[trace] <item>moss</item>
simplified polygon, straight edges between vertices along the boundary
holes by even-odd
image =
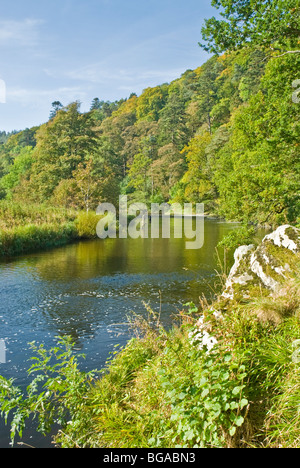
[[[249,281],[246,286],[238,283],[233,283],[232,288],[234,293],[234,297],[237,302],[243,303],[247,303],[255,298],[262,296],[266,296],[269,295],[269,290],[262,286],[262,282],[257,278]]]
[[[279,283],[283,283],[288,276],[294,271],[297,265],[297,257],[293,252],[286,248],[280,246],[276,246],[272,241],[266,240],[255,252],[256,257],[265,275],[266,275],[274,280]],[[281,268],[284,270],[283,274],[278,273],[275,269],[277,268]],[[267,262],[265,257],[267,257]]]
[[[300,231],[295,228],[291,226],[285,230],[286,235],[292,240],[300,247]]]
[[[272,240],[265,238],[255,251],[251,250],[241,259],[238,267],[231,277],[229,277],[227,292],[234,296],[234,300],[244,303],[250,300],[254,297],[264,296],[268,296],[271,292],[265,283],[264,274],[266,278],[270,278],[270,287],[274,290],[277,283],[282,288],[285,281],[289,280],[297,269],[299,259],[299,255],[287,248],[275,245]],[[254,273],[251,266],[251,256],[255,254],[255,260],[259,265],[259,269]],[[286,234],[293,234],[294,238],[297,237],[297,232],[293,227],[286,230]],[[246,280],[246,284],[240,284],[243,276]],[[260,272],[264,273],[261,276]]]
[[[272,242],[270,240],[266,240],[263,245],[270,260],[270,264],[274,267],[278,267],[283,266],[283,267],[287,264],[291,266],[291,267],[296,265],[295,264],[297,256],[290,250],[281,246],[277,246]]]

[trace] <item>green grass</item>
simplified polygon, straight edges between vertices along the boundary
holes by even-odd
[[[36,226],[47,224],[57,224],[71,222],[76,219],[77,213],[73,210],[69,210],[62,208],[53,207],[46,205],[19,203],[4,200],[0,200],[0,230],[12,229],[20,226],[24,226],[29,224],[38,225]]]
[[[5,201],[0,201],[0,257],[6,257],[62,245],[76,239],[78,235],[74,222],[76,218],[76,214],[74,211],[50,207],[43,205],[29,205]]]
[[[43,205],[30,205],[6,201],[0,201],[0,257],[7,257],[50,248],[60,246],[69,243],[78,239],[88,239],[96,237],[96,227],[99,217],[93,212],[78,212],[71,210]]]
[[[11,229],[1,230],[0,233],[0,257],[7,257],[59,246],[60,246],[73,241],[79,237],[73,223],[56,224],[51,223],[39,225],[29,224]]]

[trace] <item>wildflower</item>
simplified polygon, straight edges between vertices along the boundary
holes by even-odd
[[[199,351],[205,348],[208,354],[217,343],[217,339],[212,336],[205,330],[200,330],[197,328],[188,334],[189,338],[192,344],[196,345],[197,343]]]

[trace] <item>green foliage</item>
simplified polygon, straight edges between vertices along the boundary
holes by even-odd
[[[86,374],[79,370],[79,356],[73,353],[71,338],[61,339],[57,346],[48,351],[42,346],[31,345],[35,355],[29,374],[33,378],[24,394],[9,380],[0,377],[0,407],[5,418],[12,414],[11,437],[22,433],[28,419],[34,416],[42,433],[49,432],[53,423],[58,423],[61,427],[55,439],[64,448],[114,447],[119,448],[198,448],[227,447],[231,448],[297,446],[299,439],[299,414],[293,410],[299,405],[299,349],[300,333],[299,310],[299,281],[287,297],[282,297],[291,313],[277,326],[257,319],[263,298],[252,298],[246,306],[234,304],[222,306],[218,299],[212,306],[204,305],[202,312],[192,303],[186,304],[187,310],[182,311],[180,327],[165,331],[159,323],[159,317],[147,306],[148,318],[133,317],[130,321],[135,335],[122,350],[117,344],[101,374],[97,371]],[[275,307],[278,300],[269,296],[268,308]]]
[[[299,186],[299,104],[292,99],[298,75],[300,55],[296,49],[299,35],[299,0],[248,1],[213,0],[211,4],[219,9],[224,18],[207,20],[203,28],[203,36],[210,51],[225,52],[222,56],[214,55],[195,70],[188,70],[179,78],[170,83],[146,89],[138,96],[133,92],[129,98],[111,103],[94,98],[89,112],[80,113],[80,102],[74,102],[63,108],[59,101],[54,102],[52,117],[46,124],[11,135],[2,135],[3,142],[0,146],[0,197],[15,201],[48,202],[59,207],[91,210],[102,200],[117,205],[120,192],[129,194],[132,200],[148,203],[155,201],[204,202],[207,213],[221,216],[231,220],[264,224],[297,223],[300,215]]]
[[[66,244],[78,238],[76,230],[73,223],[56,224],[46,223],[48,224],[37,225],[29,224],[11,229],[0,230],[0,257],[17,255],[25,253],[58,246]]]
[[[128,174],[129,178],[129,187],[132,187],[138,191],[147,193],[147,187],[148,175],[149,167],[151,163],[151,159],[146,155],[142,153],[137,153],[134,157],[132,164],[130,166]]]
[[[186,343],[186,349],[183,348],[183,343],[179,341],[178,343],[168,342],[165,351],[167,365],[159,369],[160,384],[165,392],[166,404],[170,404],[171,412],[170,419],[172,423],[167,433],[168,438],[174,447],[213,448],[225,446],[225,433],[234,436],[237,427],[241,427],[244,421],[243,410],[248,403],[244,395],[245,385],[243,381],[246,376],[245,367],[234,358],[230,351],[216,348],[209,352],[200,346],[203,339],[202,333],[196,328],[189,333],[192,338],[192,344]],[[163,438],[167,435],[161,432],[157,438]],[[174,374],[174,365],[177,370]],[[184,360],[180,359],[183,354]]]
[[[19,154],[15,158],[13,163],[9,171],[0,181],[0,186],[5,190],[6,194],[6,198],[11,199],[13,196],[13,189],[21,182],[21,178],[27,174],[31,168],[33,161],[33,150],[31,146],[28,146],[21,149]]]
[[[255,228],[253,227],[243,226],[233,231],[227,235],[218,243],[218,247],[223,247],[228,250],[233,250],[242,245],[249,245],[253,243],[253,239],[255,234]]]
[[[158,120],[160,110],[163,108],[166,97],[166,86],[161,86],[154,88],[147,88],[142,94],[137,104],[137,120],[148,120],[152,121],[154,120]]]
[[[161,142],[167,144],[169,143],[176,144],[180,149],[183,144],[187,142],[187,130],[186,125],[187,117],[185,112],[186,104],[189,95],[184,95],[180,89],[171,89],[170,86],[168,98],[164,106],[159,113],[160,117],[159,122],[161,130]]]
[[[74,223],[76,216],[76,212],[60,208],[55,208],[44,205],[30,205],[4,201],[0,201],[0,257],[16,255],[32,251],[63,245],[72,241],[78,238],[78,234]]]
[[[205,133],[204,135],[194,137],[183,150],[186,157],[188,168],[183,177],[182,182],[185,186],[185,197],[187,201],[195,203],[200,202],[205,202],[209,199],[214,199],[214,188],[211,181],[212,177],[207,159],[206,149],[211,141],[211,137],[209,133]]]
[[[276,224],[289,222],[294,223],[299,215],[299,152],[297,147],[299,139],[299,106],[292,102],[291,87],[300,58],[285,56],[269,62],[266,69],[266,73],[261,82],[261,91],[251,98],[248,106],[241,107],[235,114],[229,127],[230,133],[229,141],[218,151],[215,163],[215,180],[220,196],[220,212],[230,219]]]
[[[90,211],[88,212],[80,212],[77,217],[75,222],[77,231],[80,238],[83,238],[92,239],[97,237],[96,229],[97,225],[101,218],[101,217],[94,212]]]
[[[0,201],[0,229],[7,229],[28,224],[34,224],[39,225],[49,223],[55,223],[60,224],[64,222],[73,222],[76,216],[76,212],[72,210],[68,210],[61,208],[49,206],[45,204],[43,205],[12,202],[13,201]]]
[[[22,187],[28,194],[28,196],[42,202],[50,198],[55,188],[61,180],[71,178],[73,172],[81,162],[82,163],[95,148],[96,142],[96,132],[93,120],[89,114],[81,114],[79,111],[80,104],[75,102],[57,112],[56,116],[46,124],[42,125],[37,133],[37,145],[35,151],[35,161],[32,167],[30,180]]]
[[[11,438],[13,443],[17,433],[21,436],[27,421],[31,416],[38,420],[38,430],[44,434],[49,433],[54,423],[64,426],[69,423],[75,425],[82,412],[85,396],[93,380],[94,373],[84,373],[79,370],[78,360],[80,356],[73,354],[74,344],[69,337],[63,337],[58,340],[58,346],[52,348],[48,351],[41,344],[38,348],[35,343],[31,343],[31,349],[37,356],[32,358],[33,363],[28,372],[29,376],[34,377],[27,387],[26,395],[23,395],[20,389],[14,386],[13,380],[0,377],[0,402],[1,414],[7,419],[11,411],[13,415],[11,425]]]
[[[218,53],[239,48],[246,46],[250,43],[255,46],[274,47],[272,48],[281,47],[285,48],[288,45],[297,45],[300,33],[299,24],[300,12],[298,0],[274,0],[270,1],[262,0],[240,0],[236,1],[228,0],[212,0],[211,4],[219,10],[221,15],[224,19],[219,20],[214,17],[205,21],[205,24],[202,29],[202,37],[205,43],[200,45],[209,52]]]

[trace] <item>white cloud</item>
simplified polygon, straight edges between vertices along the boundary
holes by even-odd
[[[37,44],[39,35],[38,30],[39,26],[44,22],[38,19],[30,19],[28,18],[21,21],[11,20],[0,20],[0,46],[17,46],[21,47],[28,46],[32,46]]]
[[[62,87],[54,89],[50,89],[40,90],[36,89],[14,88],[7,88],[7,103],[15,103],[19,104],[23,106],[28,106],[37,107],[47,105],[55,100],[59,100],[65,104],[77,100],[84,100],[87,96],[85,91],[84,91],[79,87],[76,86],[72,87]]]
[[[148,69],[144,67],[139,68],[120,68],[99,62],[75,69],[63,71],[59,71],[43,70],[47,75],[57,79],[58,78],[66,78],[73,81],[79,81],[92,84],[105,85],[110,85],[114,84],[119,89],[128,89],[128,86],[149,86],[158,85],[164,82],[168,82],[179,77],[185,70],[184,68],[172,68],[152,69]]]

